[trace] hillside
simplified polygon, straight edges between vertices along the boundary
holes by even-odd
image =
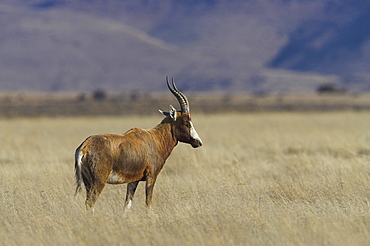
[[[247,1],[179,1],[169,0],[128,2],[116,0],[101,1],[35,0],[28,1],[16,0],[4,0],[0,5],[0,91],[38,91],[51,92],[64,91],[89,92],[99,89],[110,91],[133,92],[140,91],[145,92],[165,90],[164,76],[174,76],[185,91],[246,92],[312,92],[322,83],[333,83],[352,91],[370,90],[370,74],[368,67],[370,60],[370,33],[368,25],[370,4],[367,0],[348,1],[275,1],[269,0]]]

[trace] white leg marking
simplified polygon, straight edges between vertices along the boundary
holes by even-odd
[[[126,206],[124,208],[124,214],[126,214],[128,212],[132,205],[132,200],[130,200]]]
[[[130,200],[127,205],[126,208],[126,209],[130,209],[132,205],[132,200]]]

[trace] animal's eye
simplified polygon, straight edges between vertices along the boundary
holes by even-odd
[[[187,128],[190,128],[191,126],[189,121],[185,121],[184,124]]]

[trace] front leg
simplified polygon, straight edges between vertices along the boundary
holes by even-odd
[[[125,203],[124,207],[125,211],[129,209],[132,205],[132,200],[134,195],[139,182],[140,181],[136,181],[127,184],[127,190]]]
[[[152,197],[154,185],[156,181],[157,176],[147,176],[146,183],[146,206],[150,208],[152,204]]]

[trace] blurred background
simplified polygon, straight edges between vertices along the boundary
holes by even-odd
[[[349,92],[370,91],[370,0],[326,0],[204,0],[77,0],[1,0],[0,5],[0,91],[71,92],[91,92],[99,89],[108,92],[158,92],[167,90],[164,81],[166,75],[173,76],[184,91],[215,92],[282,93],[311,93],[317,91],[319,86],[329,85],[335,90],[345,90]]]
[[[0,0],[0,245],[154,245],[370,245],[370,113],[370,0]],[[144,186],[136,192],[134,206],[128,215],[123,212],[124,189],[120,186],[107,186],[98,201],[94,217],[85,212],[84,193],[74,198],[73,159],[76,147],[89,135],[104,133],[121,133],[133,127],[152,128],[163,119],[157,109],[167,111],[170,103],[179,109],[179,103],[166,87],[165,76],[174,77],[178,87],[189,99],[193,122],[205,145],[197,151],[181,143],[171,156],[156,185],[152,211],[147,211],[144,204]]]

